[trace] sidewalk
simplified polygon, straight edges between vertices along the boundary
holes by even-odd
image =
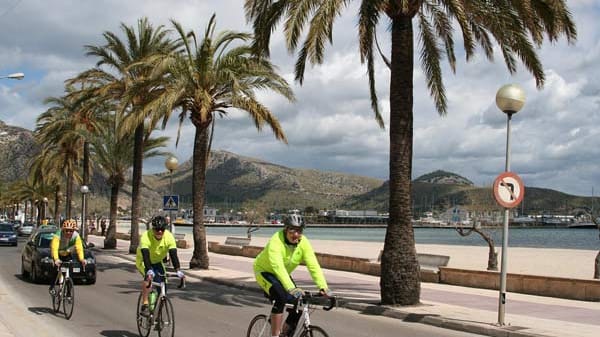
[[[524,336],[571,337],[589,337],[596,336],[600,330],[600,303],[569,300],[512,293],[507,294],[505,326],[497,327],[498,315],[498,291],[451,286],[442,284],[422,283],[421,292],[421,305],[406,307],[391,307],[379,305],[379,277],[332,270],[324,270],[329,284],[339,298],[343,298],[342,307],[353,310],[458,330],[491,336],[520,337]],[[190,277],[260,292],[252,273],[252,259],[242,257],[209,253],[210,263],[210,270],[186,270],[186,275]],[[128,253],[129,242],[119,240],[117,250],[102,251],[103,254],[109,253],[133,261],[135,257]],[[300,267],[294,273],[294,278],[302,288],[311,289],[312,282],[304,267]],[[192,254],[192,249],[179,249],[182,267],[186,269]],[[98,248],[102,248],[102,237],[90,236],[90,241],[95,243]]]

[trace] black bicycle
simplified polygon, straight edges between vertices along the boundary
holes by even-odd
[[[55,280],[54,293],[51,295],[53,311],[57,313],[59,312],[62,304],[63,312],[66,319],[70,319],[72,317],[75,300],[74,282],[70,276],[71,271],[75,272],[79,272],[79,267],[73,267],[71,261],[64,261],[58,269],[58,274]]]
[[[296,303],[290,304],[286,304],[286,308],[291,308],[297,312],[302,312],[298,322],[294,331],[289,331],[287,335],[289,337],[330,337],[323,328],[311,324],[310,315],[317,307],[323,305],[323,310],[328,311],[337,306],[337,297],[327,297],[320,294],[313,294],[309,292],[305,292],[303,296],[297,299]],[[271,337],[270,314],[270,309],[268,314],[260,314],[255,316],[250,323],[247,332],[247,337]]]
[[[141,314],[143,301],[141,292],[138,298],[136,317],[138,332],[141,337],[147,337],[154,326],[157,331],[159,336],[170,337],[174,336],[175,326],[175,316],[173,306],[170,300],[167,296],[167,278],[173,278],[177,277],[177,273],[167,273],[164,275],[158,275],[163,280],[159,282],[152,281],[147,287],[153,287],[158,293],[156,297],[155,303],[150,303],[150,314],[147,316]],[[180,284],[176,287],[181,289],[185,287],[185,277],[180,279]]]

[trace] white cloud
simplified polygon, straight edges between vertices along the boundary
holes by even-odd
[[[526,185],[552,188],[575,194],[589,194],[592,186],[600,182],[600,171],[597,164],[600,134],[599,95],[600,27],[597,0],[569,2],[578,28],[578,40],[572,47],[562,40],[553,44],[545,43],[538,52],[546,70],[546,86],[538,92],[530,75],[519,66],[518,74],[509,75],[496,47],[494,63],[490,63],[479,51],[468,64],[464,59],[464,52],[458,47],[463,39],[457,35],[457,72],[453,75],[446,62],[442,63],[448,103],[448,116],[439,117],[426,86],[417,56],[414,78],[414,158],[413,171],[415,176],[440,169],[456,172],[480,184],[488,184],[504,169],[506,133],[506,116],[495,107],[494,98],[497,89],[504,83],[519,83],[527,92],[527,105],[512,119],[512,169],[523,176]],[[293,84],[297,102],[292,104],[272,93],[259,93],[259,97],[281,121],[289,141],[288,145],[278,142],[268,128],[258,132],[245,113],[233,111],[226,117],[217,121],[213,147],[290,166],[343,171],[386,179],[388,174],[389,88],[389,72],[377,54],[376,73],[378,96],[387,129],[377,127],[371,108],[365,65],[360,64],[357,43],[357,5],[353,1],[334,25],[333,46],[326,45],[324,65],[307,66],[304,85]],[[32,129],[37,115],[46,109],[42,102],[46,97],[61,95],[66,79],[94,64],[94,59],[84,56],[84,45],[103,43],[102,33],[108,30],[121,35],[119,24],[135,25],[138,18],[146,16],[156,25],[170,26],[169,19],[176,19],[186,28],[202,33],[211,14],[217,13],[217,30],[251,30],[245,22],[242,0],[102,1],[50,1],[33,0],[21,2],[5,14],[0,23],[0,75],[21,71],[27,73],[24,81],[0,80],[0,119],[10,124]],[[157,134],[173,136],[173,144],[168,148],[184,162],[192,155],[194,129],[187,119],[184,124],[179,146],[175,149],[174,141],[178,125],[176,115],[165,131]],[[273,34],[272,56],[281,73],[292,82],[295,59],[283,46],[284,34],[279,30]],[[377,33],[382,49],[389,53],[388,21],[383,19]],[[152,159],[145,165],[148,172],[164,171],[163,159]],[[8,7],[0,4],[0,14]]]

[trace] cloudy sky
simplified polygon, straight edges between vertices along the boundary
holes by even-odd
[[[492,64],[479,54],[467,64],[463,52],[458,49],[457,73],[453,74],[444,62],[444,77],[449,103],[448,116],[440,117],[435,110],[425,85],[419,64],[415,67],[414,177],[440,169],[463,175],[479,186],[489,185],[504,168],[506,136],[506,116],[495,107],[495,93],[502,84],[517,83],[525,89],[527,100],[524,109],[512,118],[512,170],[520,175],[527,186],[550,188],[577,195],[600,194],[600,115],[599,111],[600,75],[600,2],[596,0],[568,1],[578,28],[578,42],[568,46],[564,40],[553,45],[546,43],[539,51],[546,73],[547,81],[543,90],[537,90],[531,76],[522,70],[514,76],[508,74],[500,56]],[[42,103],[45,97],[63,95],[65,80],[94,65],[95,59],[85,56],[83,45],[102,45],[102,32],[111,31],[120,34],[119,23],[134,25],[141,16],[147,16],[153,24],[169,26],[169,19],[175,19],[188,29],[202,32],[211,14],[217,13],[217,30],[251,30],[243,16],[243,0],[131,0],[123,1],[93,0],[1,0],[0,5],[0,76],[23,71],[27,77],[21,81],[0,79],[0,121],[33,130],[37,115],[48,108]],[[246,115],[237,112],[217,121],[213,147],[291,167],[344,172],[386,179],[388,174],[388,129],[382,130],[376,124],[370,106],[365,68],[358,58],[356,32],[356,6],[352,5],[344,11],[334,27],[334,44],[327,47],[325,64],[307,69],[304,86],[293,85],[298,102],[291,104],[276,96],[264,94],[260,96],[281,122],[289,140],[287,145],[276,141],[268,128],[259,133]],[[294,59],[283,47],[281,35],[276,33],[271,44],[273,61],[291,82]],[[376,69],[378,93],[387,128],[389,119],[389,72],[380,61]],[[170,149],[182,162],[191,156],[194,129],[186,123],[178,148],[172,143]],[[164,171],[163,158],[145,162],[145,173]],[[387,22],[382,21],[378,36],[384,50],[389,52]],[[163,133],[174,136],[178,125],[172,123]],[[457,35],[457,44],[463,43]]]

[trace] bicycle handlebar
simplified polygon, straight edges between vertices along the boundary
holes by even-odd
[[[335,296],[327,296],[323,294],[319,293],[313,293],[306,291],[305,291],[303,296],[299,297],[297,300],[295,307],[297,308],[300,303],[302,302],[306,303],[310,303],[312,298],[313,299],[324,299],[326,300],[328,304],[323,306],[323,310],[328,311],[332,309],[337,306],[337,297]],[[314,301],[316,302],[320,302],[316,304],[322,304],[322,301]]]
[[[164,278],[179,278],[176,273],[170,273],[168,272],[164,274],[157,273],[157,276],[160,276]],[[179,285],[176,287],[179,289],[185,288],[186,284],[186,278],[184,275],[184,277],[180,279]],[[146,288],[150,288],[152,285],[152,278],[149,276],[147,276],[146,279],[148,282]]]

